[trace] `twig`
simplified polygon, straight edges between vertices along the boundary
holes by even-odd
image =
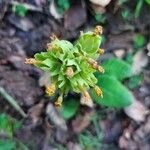
[[[10,104],[12,107],[13,105],[13,108],[19,112],[23,117],[27,117],[27,113],[26,115],[25,113],[16,101],[13,97],[9,95],[3,87],[0,87],[0,95],[4,97],[6,101],[7,100]]]

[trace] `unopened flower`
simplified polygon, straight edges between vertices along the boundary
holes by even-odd
[[[88,93],[88,97],[86,94],[86,97],[83,93],[80,100],[80,103],[83,105],[85,105],[89,107],[93,107],[93,102],[89,94]]]
[[[101,73],[104,73],[104,68],[103,67],[98,65],[98,61],[97,63],[94,59],[90,58],[89,57],[88,62],[92,67],[93,69],[97,70]]]
[[[53,48],[51,43],[48,43],[47,46],[47,51],[53,50],[51,49]]]
[[[66,72],[65,72],[68,78],[72,78],[74,76],[74,72],[72,67],[67,67]]]
[[[96,93],[98,97],[99,96],[103,97],[103,93],[101,89],[97,86],[95,84],[94,89]]]
[[[50,37],[50,39],[54,41],[54,40],[58,39],[56,35],[53,33]]]
[[[60,95],[57,100],[56,102],[55,100],[55,106],[57,107],[61,107],[62,105],[63,99],[63,95]]]
[[[52,96],[55,92],[56,88],[55,84],[51,84],[50,86],[47,86],[45,91],[47,95]]]
[[[103,31],[101,26],[96,26],[95,31],[93,33],[94,36],[102,34]]]
[[[25,64],[35,64],[39,62],[40,61],[38,61],[33,58],[26,58],[25,60]]]
[[[104,54],[105,51],[103,51],[105,50],[100,48],[98,51],[98,52],[100,55]]]
[[[98,66],[97,70],[102,73],[106,72],[105,71],[103,67],[102,66]]]

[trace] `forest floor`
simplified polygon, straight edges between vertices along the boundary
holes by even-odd
[[[96,21],[90,10],[90,3],[76,3],[71,4],[69,10],[64,15],[63,19],[55,19],[44,0],[32,0],[32,3],[27,2],[28,5],[35,7],[35,10],[29,9],[26,15],[22,17],[12,11],[12,7],[13,3],[0,1],[0,87],[3,87],[7,93],[11,95],[19,104],[28,116],[29,117],[23,120],[18,112],[9,105],[3,96],[0,96],[0,113],[5,113],[18,120],[22,120],[22,127],[13,135],[31,150],[61,150],[65,149],[72,150],[101,150],[117,149],[134,150],[149,150],[150,146],[150,117],[149,113],[143,115],[143,111],[148,111],[150,107],[150,77],[149,62],[145,62],[150,52],[150,43],[149,39],[150,31],[150,10],[148,5],[144,4],[138,18],[129,20],[126,20],[120,15],[123,8],[126,8],[132,11],[136,6],[136,1],[131,2],[117,7],[116,3],[112,2],[104,8],[105,12],[104,14],[105,18],[105,22]],[[101,47],[105,49],[104,59],[108,59],[114,56],[125,60],[127,55],[136,50],[134,40],[137,35],[143,35],[146,41],[138,50],[144,52],[133,56],[133,61],[135,61],[138,68],[141,64],[140,72],[145,77],[139,85],[132,89],[132,92],[139,103],[134,113],[135,117],[131,118],[125,113],[123,109],[105,108],[107,107],[96,106],[92,109],[81,105],[78,113],[71,119],[64,122],[67,124],[68,131],[59,130],[63,125],[59,128],[47,121],[48,116],[45,112],[46,107],[49,105],[49,98],[45,96],[44,88],[39,86],[39,80],[44,73],[30,65],[26,65],[24,61],[26,57],[32,57],[37,52],[43,51],[46,49],[46,45],[50,40],[50,36],[53,32],[61,39],[69,40],[73,42],[79,36],[80,32],[89,30],[96,26],[98,24],[103,26],[105,41]],[[85,142],[91,142],[93,139],[93,144],[82,147],[84,136],[89,138]],[[53,109],[55,109],[53,105],[50,105],[54,115],[54,119],[60,119]],[[98,127],[101,137],[96,137],[96,128]],[[95,121],[88,119],[94,114],[96,114]],[[142,121],[135,120],[142,114]],[[94,148],[96,144],[100,148],[98,149]],[[77,95],[68,95],[71,96],[79,96]]]

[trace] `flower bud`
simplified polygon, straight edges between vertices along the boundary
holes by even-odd
[[[25,64],[35,64],[39,62],[33,58],[26,58],[25,60]]]
[[[98,51],[98,52],[100,55],[104,54],[105,51],[103,51],[105,50],[100,48]]]
[[[57,107],[61,107],[62,106],[63,96],[61,94],[61,97],[60,95],[55,103],[56,108]]]
[[[47,86],[45,91],[47,95],[48,94],[50,96],[54,94],[56,89],[56,88],[55,84],[51,84],[50,86]]]
[[[74,72],[72,67],[67,67],[65,74],[66,74],[68,78],[72,78],[74,76]]]
[[[103,67],[102,66],[98,66],[97,70],[102,73],[106,72],[105,71]]]
[[[53,41],[57,39],[58,39],[56,35],[53,33],[50,37],[51,40]]]
[[[97,95],[97,96],[101,96],[103,99],[103,93],[101,89],[97,86],[94,86],[94,89]]]
[[[102,27],[100,26],[96,26],[96,27],[93,33],[94,36],[102,34]]]

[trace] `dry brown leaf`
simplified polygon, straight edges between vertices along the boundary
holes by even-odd
[[[118,49],[114,51],[114,53],[116,56],[117,57],[121,59],[121,57],[122,59],[125,54],[125,50],[123,49]]]
[[[93,3],[104,7],[107,6],[110,2],[112,0],[89,0]]]
[[[147,108],[140,102],[135,99],[134,99],[133,103],[129,106],[124,108],[125,113],[132,119],[137,122],[141,122],[144,121],[146,116],[149,112]]]
[[[147,49],[148,51],[147,55],[150,56],[150,41],[147,45]]]
[[[87,16],[85,5],[84,3],[78,3],[77,1],[77,4],[72,5],[72,7],[66,11],[64,18],[64,25],[65,29],[70,30],[74,30],[81,26],[82,25],[86,22]]]
[[[105,11],[105,8],[99,5],[93,4],[91,4],[91,6],[95,13],[102,13],[100,14],[105,13],[106,9]]]
[[[48,121],[50,124],[54,124],[57,128],[63,131],[67,131],[67,126],[65,121],[60,115],[54,106],[50,103],[47,105],[46,112],[46,113],[48,120]]]
[[[43,111],[44,104],[45,103],[41,102],[40,103],[35,105],[29,109],[28,114],[28,115],[32,120],[33,124],[37,124],[38,121],[41,121],[41,115]]]
[[[68,148],[68,150],[82,150],[79,144],[71,142],[68,142],[67,146]]]
[[[138,74],[142,71],[143,67],[144,67],[148,64],[149,60],[148,56],[145,54],[143,50],[142,50],[140,51],[139,51],[135,54],[133,58],[133,62],[132,66],[133,72],[134,74]]]
[[[63,15],[59,14],[57,11],[54,0],[52,0],[50,4],[49,9],[51,14],[55,19],[59,19],[63,17]]]
[[[91,117],[93,113],[93,111],[89,112],[85,114],[82,116],[76,116],[78,117],[74,120],[73,120],[72,124],[74,132],[78,134],[82,132],[85,128],[87,128],[90,124]]]
[[[92,99],[90,98],[92,97],[86,97],[82,94],[80,101],[81,104],[89,107],[93,108],[94,104]]]

